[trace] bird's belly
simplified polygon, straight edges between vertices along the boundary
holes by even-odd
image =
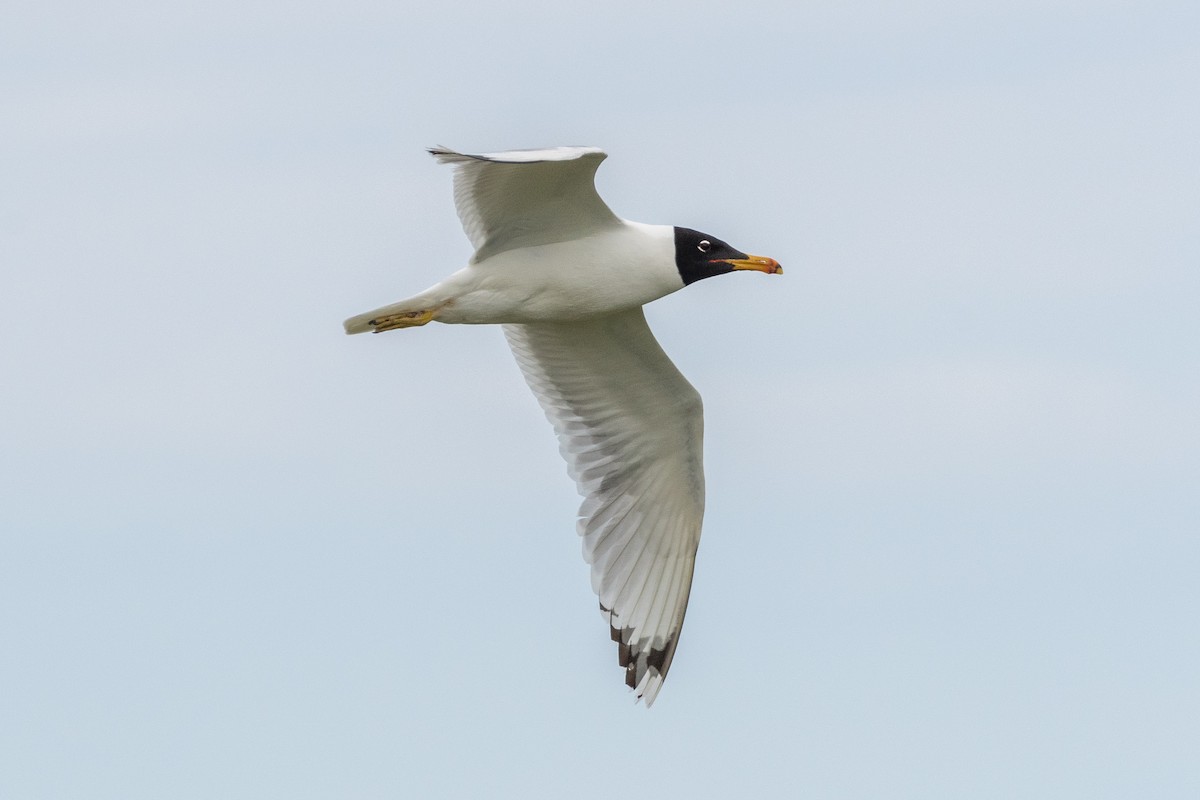
[[[478,288],[453,298],[437,317],[442,322],[474,324],[523,323],[549,321],[568,321],[642,305],[662,295],[638,296],[617,296],[604,292],[582,293],[572,286],[543,285],[532,291],[522,291],[512,287],[498,289]]]
[[[548,245],[502,253],[458,272],[450,280],[458,286],[437,318],[444,322],[472,324],[519,323],[550,321],[569,321],[644,305],[682,287],[682,282],[676,275],[647,267],[643,253],[631,254],[608,248],[582,249],[575,243]]]

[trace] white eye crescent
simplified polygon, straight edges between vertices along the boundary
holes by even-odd
[[[706,253],[710,251],[712,246],[710,240],[701,240],[698,244],[698,250],[703,253]]]

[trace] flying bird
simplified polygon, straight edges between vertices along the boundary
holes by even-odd
[[[454,197],[457,213],[475,251],[467,266],[418,295],[345,320],[345,333],[382,332],[432,323],[500,324],[527,382],[555,429],[569,472],[583,498],[577,522],[585,559],[628,684],[649,707],[663,684],[677,646],[689,596],[704,507],[702,399],[662,350],[647,325],[641,306],[700,280],[737,271],[783,272],[777,260],[741,252],[716,237],[689,228],[637,223],[616,217],[595,190],[594,175],[607,153],[591,147],[565,147],[471,155],[439,147],[428,150],[441,163],[454,165]]]

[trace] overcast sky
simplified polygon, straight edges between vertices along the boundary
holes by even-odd
[[[1200,794],[1200,13],[1196,2],[632,3],[215,2],[200,4],[7,2],[0,22],[0,798],[22,799],[519,797],[1194,798]],[[652,306],[647,314],[664,347],[705,398],[708,512],[687,622],[669,679],[652,710],[634,705],[594,600],[572,522],[578,501],[548,426],[495,328],[436,326],[373,337],[344,337],[341,319],[414,293],[464,264],[471,251],[453,212],[449,173],[421,150],[434,143],[474,151],[577,143],[607,149],[598,189],[620,216],[705,230],[785,265],[782,278],[748,274],[702,282]]]

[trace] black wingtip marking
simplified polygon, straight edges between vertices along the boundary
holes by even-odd
[[[610,622],[610,639],[618,644],[618,664],[625,669],[624,683],[634,690],[645,680],[648,673],[652,673],[652,677],[663,680],[670,666],[678,635],[678,629],[664,640],[635,639],[635,630],[627,626],[619,628]],[[611,615],[611,611],[600,602],[600,608],[603,613]]]

